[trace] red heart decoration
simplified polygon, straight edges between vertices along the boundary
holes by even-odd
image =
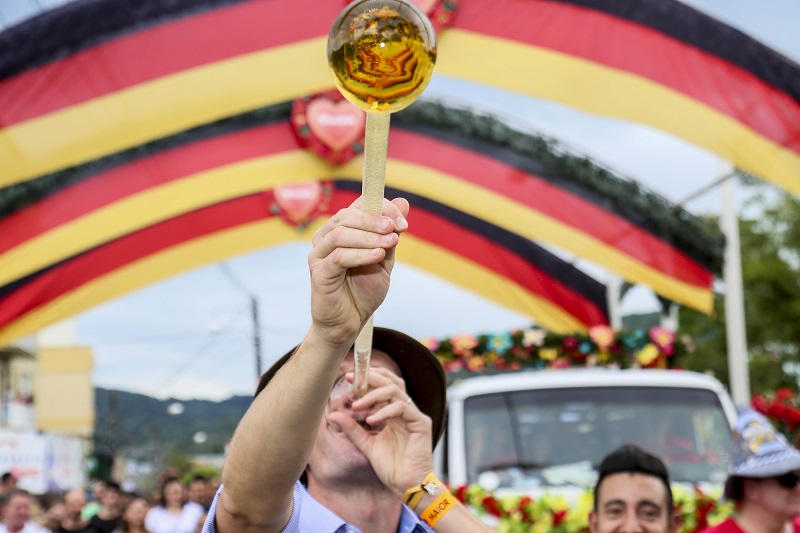
[[[334,102],[327,98],[318,98],[313,100],[308,104],[307,111],[308,124],[311,131],[320,141],[337,153],[360,139],[364,133],[366,113],[345,100]]]
[[[424,13],[429,16],[430,16],[433,11],[433,9],[439,0],[412,0],[412,2]]]
[[[295,184],[278,186],[273,189],[275,201],[289,219],[297,223],[305,222],[310,215],[315,212],[322,199],[322,185],[317,181]]]

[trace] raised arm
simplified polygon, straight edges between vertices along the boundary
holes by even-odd
[[[403,198],[390,202],[384,199],[382,216],[364,214],[360,209],[360,200],[335,214],[313,237],[313,247],[308,257],[312,289],[312,325],[296,352],[252,403],[235,432],[222,476],[224,487],[217,506],[216,524],[218,533],[268,533],[280,531],[291,516],[293,488],[303,471],[312,449],[327,400],[341,362],[353,343],[361,327],[383,301],[387,293],[399,236],[407,227],[408,204]]]

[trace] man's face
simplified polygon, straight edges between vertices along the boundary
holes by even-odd
[[[205,500],[206,490],[206,483],[201,480],[194,480],[190,482],[188,489],[188,500],[194,502],[202,504]]]
[[[106,489],[106,484],[102,481],[96,481],[92,486],[93,498],[98,502],[102,501],[103,496]]]
[[[101,505],[116,512],[120,511],[120,500],[121,500],[119,491],[114,488],[109,488],[103,489],[102,495],[102,499],[98,501],[100,501]]]
[[[24,526],[25,522],[29,520],[31,507],[31,499],[26,495],[22,494],[18,494],[13,496],[6,506],[3,513],[4,521],[7,527],[11,531],[19,531]]]
[[[86,498],[84,492],[79,489],[74,489],[66,493],[64,498],[65,512],[68,517],[75,518],[79,517],[82,509],[86,503]]]
[[[666,488],[658,477],[638,473],[617,473],[604,478],[597,490],[597,509],[590,514],[590,533],[674,533],[677,529],[677,519],[668,512],[668,500]]]
[[[316,441],[309,460],[309,474],[318,478],[341,475],[352,478],[355,472],[360,470],[374,475],[372,468],[366,458],[344,434],[328,424],[327,420],[324,416],[321,421]],[[387,369],[400,376],[399,368],[386,353],[378,350],[373,350],[370,359],[370,367]],[[337,374],[337,379],[355,368],[352,350],[343,361]]]
[[[788,521],[800,515],[800,483],[790,487],[783,486],[774,478],[746,480],[745,497],[745,503],[755,505],[761,508],[764,513]]]

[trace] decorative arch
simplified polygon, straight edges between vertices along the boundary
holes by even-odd
[[[721,250],[718,238],[684,211],[676,215],[663,200],[579,158],[560,154],[545,139],[516,133],[492,118],[421,102],[396,117],[391,135],[386,184],[412,199],[415,211],[426,222],[413,227],[399,258],[455,282],[522,313],[555,331],[579,330],[607,320],[603,286],[530,242],[536,237],[623,272],[632,279],[649,282],[678,299],[701,306],[710,298],[710,285]],[[185,132],[143,147],[4,189],[0,197],[0,341],[9,339],[154,281],[225,257],[276,244],[310,235],[280,228],[281,219],[274,219],[265,193],[279,187],[315,180],[337,179],[334,208],[361,178],[361,158],[336,168],[298,145],[290,124],[288,103]],[[270,235],[254,239],[250,231],[267,231]],[[457,230],[463,238],[454,240],[446,237]]]
[[[276,217],[255,207],[270,190],[302,182],[336,180],[339,185],[361,179],[360,160],[336,168],[299,147],[288,122],[289,105],[281,102],[331,87],[324,51],[328,27],[344,3],[302,1],[177,0],[167,3],[131,0],[124,10],[111,0],[70,3],[0,34],[0,280],[0,343],[150,282],[248,250],[259,231],[268,231],[266,246],[291,240]],[[558,332],[607,321],[600,285],[530,241],[548,243],[617,272],[630,282],[647,284],[664,297],[704,311],[711,310],[711,282],[721,260],[722,241],[718,234],[684,211],[580,157],[567,155],[550,140],[517,132],[492,118],[421,102],[394,117],[386,185],[414,198],[424,218],[446,215],[459,231],[506,261],[489,265],[468,251],[443,248],[435,235],[408,235],[408,262],[437,253],[448,272],[430,263],[421,267],[469,284],[480,277],[493,298]],[[441,29],[439,72],[475,81],[510,57],[526,69],[496,71],[493,85],[538,96],[563,93],[563,101],[597,112],[625,117],[615,96],[602,100],[620,87],[649,87],[635,98],[642,113],[673,104],[679,112],[698,106],[726,119],[715,122],[700,112],[692,126],[755,135],[712,141],[741,155],[739,139],[753,140],[762,176],[791,185],[785,171],[795,166],[795,122],[763,129],[735,109],[722,109],[677,83],[670,86],[668,73],[636,71],[637,62],[586,55],[596,47],[581,33],[580,49],[559,49],[558,34],[568,34],[559,21],[637,36],[659,54],[684,50],[690,36],[670,33],[654,17],[613,11],[600,0],[592,3],[506,0],[462,0],[449,28]],[[763,65],[724,54],[710,43],[704,49],[709,83],[730,79],[718,73],[749,70],[724,96],[742,97],[771,117],[776,104],[794,118],[795,89],[780,82],[781,75],[797,67],[756,46]],[[219,227],[201,218],[238,205],[254,219],[219,218]],[[554,26],[537,30],[535,43],[520,25],[529,15]],[[671,0],[644,1],[643,14],[660,3],[670,15],[681,11]],[[699,26],[729,37],[727,30],[695,13]],[[593,80],[593,84],[568,82],[578,75]],[[593,97],[576,96],[589,85]],[[474,55],[476,47],[498,56]],[[630,118],[658,125],[645,115]],[[478,61],[470,74],[466,57]],[[730,42],[755,43],[742,35]],[[347,196],[339,187],[333,200]]]
[[[114,1],[72,3],[0,34],[0,80],[0,160],[4,161],[0,186],[13,184],[101,157],[216,120],[333,87],[325,59],[325,36],[343,3],[306,0],[237,1],[233,0],[184,0],[165,4],[133,0],[120,10]],[[462,0],[452,18],[452,26],[440,30],[438,73],[563,103],[593,113],[649,124],[717,153],[743,169],[794,192],[800,191],[800,91],[795,81],[800,75],[799,66],[744,34],[675,0],[646,0],[634,3],[611,0]]]

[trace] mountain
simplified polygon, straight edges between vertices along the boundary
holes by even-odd
[[[96,452],[108,452],[114,450],[134,455],[145,455],[155,450],[161,453],[177,450],[184,454],[221,453],[252,400],[250,396],[235,396],[220,402],[204,400],[179,400],[173,399],[161,400],[144,395],[123,391],[95,388],[96,419],[94,443]],[[204,442],[194,437],[202,432],[207,436]],[[179,407],[172,404],[180,404],[183,408],[181,413]]]

